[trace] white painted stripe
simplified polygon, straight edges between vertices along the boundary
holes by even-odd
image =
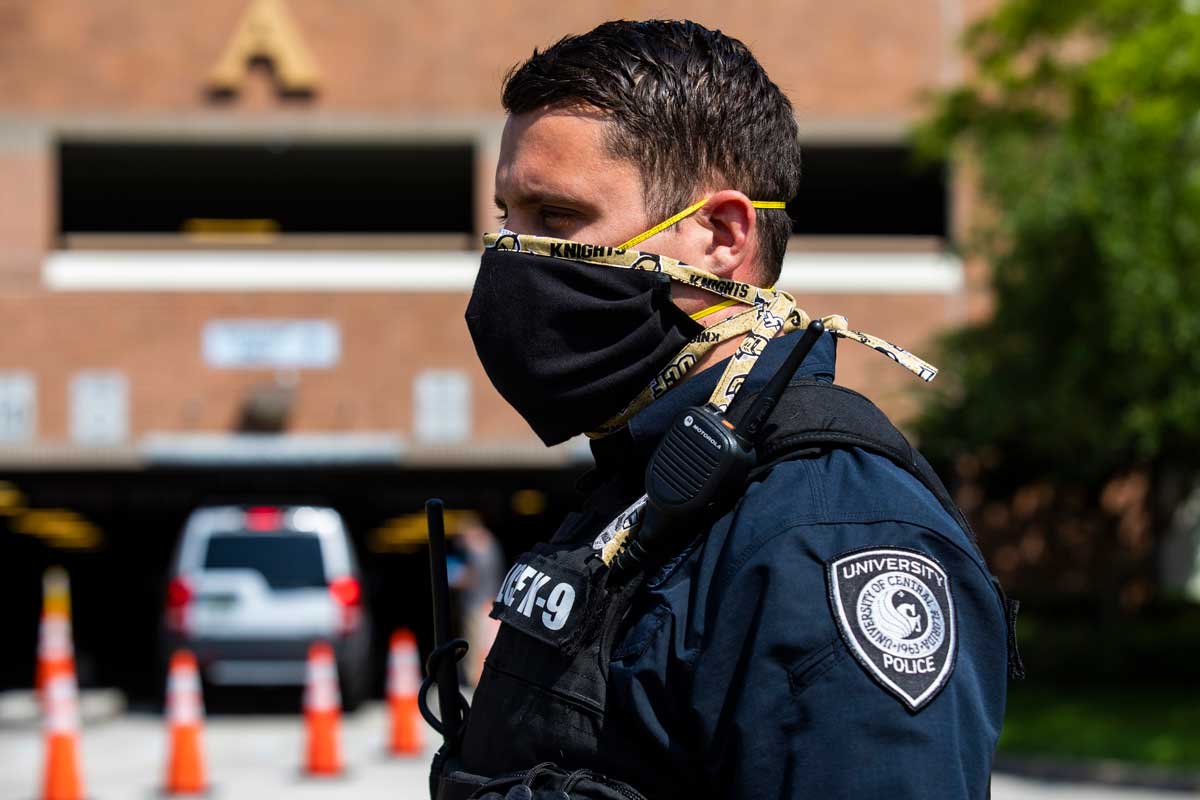
[[[786,255],[778,286],[790,292],[867,293],[895,293],[949,294],[961,291],[963,284],[962,260],[950,255],[939,253],[886,253],[807,253]]]
[[[402,252],[156,251],[61,251],[49,254],[43,266],[43,280],[48,289],[66,291],[358,291],[467,292],[472,288],[479,261],[478,254],[454,252]]]
[[[153,292],[290,291],[323,291],[470,292],[479,264],[479,253],[414,251],[410,252],[149,251],[60,251],[49,254],[43,266],[43,282],[54,291],[149,291]],[[791,292],[864,293],[954,293],[962,290],[962,261],[952,256],[936,253],[794,253],[786,257],[779,286]]]
[[[335,434],[313,433],[295,433],[287,435],[159,432],[144,434],[137,448],[147,462],[160,465],[211,466],[290,464],[349,464],[393,466],[400,463],[404,450],[404,439],[392,432],[364,432]]]

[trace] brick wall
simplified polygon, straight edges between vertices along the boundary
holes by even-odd
[[[323,0],[288,0],[287,5],[322,73],[322,88],[311,107],[332,111],[366,110],[392,114],[495,113],[497,84],[510,65],[566,33],[583,31],[610,18],[689,17],[743,39],[794,101],[800,118],[911,116],[920,91],[942,80],[962,3],[945,0],[849,0],[767,0],[738,4],[717,0],[682,2],[521,2],[486,4],[463,0],[432,3],[409,0],[362,0],[333,4]],[[152,109],[182,111],[207,108],[204,84],[248,4],[247,0],[153,3],[140,0],[7,0],[0,4],[0,107],[25,111],[135,113]],[[258,112],[278,105],[268,96],[255,103],[232,103],[225,110]]]
[[[449,127],[478,141],[478,228],[494,228],[489,205],[501,78],[510,65],[566,32],[582,32],[603,19],[688,16],[744,39],[794,102],[803,129],[824,139],[897,137],[920,110],[920,92],[955,78],[962,71],[952,45],[964,21],[987,2],[948,0],[758,0],[754,4],[711,0],[676,2],[506,3],[288,0],[288,7],[321,71],[320,89],[311,99],[279,98],[265,69],[256,70],[239,96],[217,101],[206,93],[206,80],[248,4],[245,0],[151,3],[140,0],[0,0],[0,319],[0,369],[31,370],[38,382],[38,437],[51,442],[67,438],[67,382],[80,369],[109,368],[126,372],[131,388],[131,436],[154,431],[230,430],[248,390],[277,377],[270,371],[218,370],[203,363],[200,331],[209,319],[239,317],[336,319],[342,334],[342,360],[334,369],[299,371],[293,429],[307,431],[412,431],[412,379],[421,368],[463,369],[473,380],[474,432],[481,441],[533,442],[517,416],[494,394],[474,358],[462,318],[466,294],[174,293],[60,293],[43,289],[40,269],[57,233],[54,146],[62,136],[127,137],[310,135],[334,139],[364,135],[438,138]],[[856,325],[926,356],[933,335],[981,305],[983,267],[969,270],[970,295],[859,294],[800,298],[813,313],[844,312]],[[839,356],[842,382],[869,393],[900,418],[912,413],[921,382],[862,347],[843,343]],[[969,192],[959,187],[957,204],[969,210]]]

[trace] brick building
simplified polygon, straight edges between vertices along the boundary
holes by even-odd
[[[188,447],[221,447],[250,409],[276,398],[289,434],[322,434],[324,444],[394,448],[400,459],[548,458],[478,370],[462,318],[477,256],[478,233],[495,228],[490,185],[501,125],[497,96],[504,70],[538,46],[607,18],[686,14],[744,39],[794,101],[807,149],[806,191],[791,207],[799,229],[782,281],[812,313],[844,312],[853,323],[920,352],[936,331],[965,319],[970,301],[961,263],[943,251],[953,196],[937,170],[913,170],[903,140],[923,91],[955,78],[960,68],[953,43],[972,4],[958,0],[878,3],[759,2],[751,5],[600,2],[566,5],[510,4],[354,2],[215,0],[201,4],[148,4],[131,0],[10,0],[0,5],[0,296],[7,335],[0,342],[0,463],[138,463]],[[841,348],[842,381],[866,390],[902,417],[917,383],[865,351]]]
[[[586,461],[586,449],[573,442],[547,452],[495,393],[477,365],[462,316],[478,259],[478,234],[495,228],[491,183],[503,120],[497,90],[507,69],[538,47],[611,18],[690,17],[745,40],[795,105],[806,151],[804,189],[788,208],[798,223],[781,282],[812,314],[843,313],[853,324],[926,356],[931,337],[981,308],[980,274],[947,251],[952,225],[961,225],[963,194],[943,168],[913,166],[904,138],[926,91],[956,80],[963,68],[954,42],[984,0],[800,0],[544,3],[264,0],[151,3],[140,0],[0,0],[0,398],[0,508],[13,528],[55,545],[54,525],[18,524],[40,508],[91,519],[119,550],[121,530],[177,530],[181,513],[217,488],[231,492],[230,467],[254,490],[311,487],[345,499],[371,494],[374,505],[356,521],[362,535],[434,490],[477,506],[477,489],[501,486],[494,506],[535,518],[559,480]],[[921,383],[863,348],[844,346],[839,353],[839,377],[903,419]],[[410,492],[382,501],[398,483]]]

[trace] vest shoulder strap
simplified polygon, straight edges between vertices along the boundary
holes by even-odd
[[[935,497],[946,512],[961,526],[979,555],[983,559],[974,531],[938,476],[923,456],[870,400],[857,392],[811,378],[799,378],[791,383],[777,404],[758,449],[760,473],[807,450],[837,447],[856,447],[885,457],[917,479]],[[1021,679],[1026,676],[1016,639],[1016,617],[1019,604],[1007,596],[997,577],[989,576],[1005,614],[1009,679]],[[730,413],[736,422],[749,406],[752,396],[742,397],[740,393]]]
[[[917,479],[937,500],[942,507],[962,528],[978,549],[973,530],[940,479],[923,456],[868,398],[850,389],[809,378],[798,378],[791,383],[777,404],[758,447],[759,473],[801,452],[817,448],[859,448],[885,457]],[[740,396],[729,414],[736,419],[749,407],[752,396]]]

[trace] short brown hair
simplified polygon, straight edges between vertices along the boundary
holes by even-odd
[[[614,156],[629,159],[640,168],[647,207],[662,220],[700,199],[696,193],[706,185],[726,184],[756,200],[792,200],[801,177],[798,131],[791,103],[742,42],[691,21],[607,21],[586,34],[566,37],[510,70],[503,87],[502,102],[507,113],[517,114],[574,104],[594,106],[612,117],[608,145]],[[764,285],[777,281],[793,222],[785,210],[763,210],[757,217]]]

